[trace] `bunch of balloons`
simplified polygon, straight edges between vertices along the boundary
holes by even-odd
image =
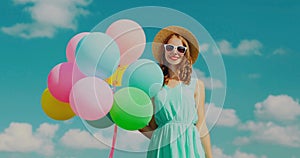
[[[49,117],[56,120],[68,120],[76,115],[85,120],[92,126],[96,128],[105,128],[110,126],[114,123],[120,127],[127,130],[136,130],[142,128],[148,124],[153,114],[153,108],[151,98],[157,94],[163,83],[163,74],[159,66],[153,61],[146,59],[139,59],[144,51],[146,40],[145,34],[141,26],[134,21],[127,19],[121,19],[111,24],[107,29],[105,33],[99,32],[85,32],[75,35],[68,43],[66,49],[66,56],[68,61],[56,65],[50,72],[48,76],[48,87],[43,93],[41,99],[42,108]]]

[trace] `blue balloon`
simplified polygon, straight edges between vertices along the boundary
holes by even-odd
[[[79,68],[85,75],[90,76],[94,76],[98,77],[102,79],[105,79],[112,75],[116,70],[119,64],[120,58],[120,51],[117,44],[116,43],[112,38],[104,33],[98,32],[93,32],[85,36],[79,43],[76,54],[76,62]]]
[[[122,78],[122,87],[135,87],[140,89],[144,91],[151,98],[157,94],[161,88],[163,83],[163,77],[164,79],[163,73],[161,69],[158,64],[151,60],[145,59],[140,59],[129,65],[127,69],[125,71]]]

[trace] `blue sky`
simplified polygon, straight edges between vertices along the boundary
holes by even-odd
[[[43,113],[40,103],[40,97],[47,84],[47,76],[50,70],[57,64],[66,61],[65,50],[67,43],[71,37],[78,33],[92,30],[102,20],[120,11],[136,7],[147,6],[162,6],[178,10],[194,18],[205,27],[217,44],[222,54],[227,74],[227,83],[220,82],[220,86],[206,88],[208,97],[213,89],[226,88],[226,99],[222,110],[218,105],[210,104],[212,113],[208,115],[215,118],[214,113],[222,112],[218,122],[211,131],[211,137],[214,155],[218,158],[270,158],[283,157],[294,158],[299,157],[300,137],[300,106],[299,102],[300,74],[299,68],[300,50],[299,44],[300,38],[300,2],[293,0],[271,0],[242,2],[237,0],[223,1],[205,1],[175,2],[162,0],[154,2],[146,1],[110,1],[102,2],[94,0],[55,1],[41,0],[8,0],[1,2],[0,29],[1,56],[0,61],[0,78],[1,84],[0,93],[1,97],[0,102],[0,157],[103,157],[108,157],[109,150],[102,147],[91,137],[79,118],[77,117],[70,121],[62,122],[52,120]],[[203,59],[196,63],[197,72],[209,87],[209,80],[213,79],[217,83],[219,78],[211,78],[208,71],[201,67],[206,64]],[[116,150],[115,157],[145,157],[145,153],[130,153]],[[149,33],[147,38],[154,35]],[[59,12],[60,8],[65,12]]]

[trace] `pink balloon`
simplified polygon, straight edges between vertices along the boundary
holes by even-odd
[[[87,77],[80,80],[76,83],[74,85],[71,90],[70,95],[70,103],[71,107],[75,114],[82,118],[82,119],[89,120],[97,120],[107,115],[111,108],[112,108],[113,100],[113,92],[107,83],[101,79],[94,77]]]
[[[106,31],[106,33],[114,39],[118,45],[120,50],[121,59],[119,65],[122,66],[128,65],[130,64],[139,58],[142,54],[145,48],[146,40],[145,34],[141,26],[135,22],[131,20],[125,19],[121,20],[119,20],[111,24]]]
[[[72,62],[65,62],[57,65],[51,70],[48,76],[48,88],[50,92],[57,100],[68,103],[69,101],[69,96],[72,85],[82,78],[83,78],[86,76],[82,73],[81,73],[77,66]]]
[[[80,40],[85,36],[89,34],[89,32],[84,32],[80,33],[71,38],[71,39],[68,43],[66,49],[66,54],[67,60],[73,62],[75,61],[75,57],[77,46]]]

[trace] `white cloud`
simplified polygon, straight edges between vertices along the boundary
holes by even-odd
[[[262,55],[261,52],[262,47],[263,47],[262,43],[257,40],[244,40],[240,41],[240,42],[236,48],[233,47],[231,43],[226,40],[223,40],[217,43],[222,54],[227,55],[239,56],[254,55]]]
[[[273,51],[273,55],[282,55],[287,54],[287,50],[286,50],[282,48],[279,48]]]
[[[259,118],[268,120],[285,121],[295,121],[300,115],[300,106],[299,102],[295,100],[291,97],[287,95],[279,95],[277,96],[269,95],[267,99],[262,102],[259,102],[255,104],[255,112],[254,110],[255,115]]]
[[[13,152],[35,152],[44,155],[48,156],[54,154],[54,145],[52,141],[53,138],[55,134],[58,129],[58,125],[53,125],[46,123],[41,124],[39,128],[34,132],[33,133],[32,126],[33,125],[26,123],[13,123],[15,122],[11,123],[9,127],[5,129],[3,133],[0,133],[0,151]]]
[[[200,53],[204,53],[207,52],[210,46],[209,44],[205,43],[199,46],[200,48]]]
[[[227,41],[227,40],[223,40],[217,43],[222,54],[230,55],[228,54],[233,53],[233,49],[231,45],[232,44]]]
[[[220,158],[233,158],[231,156],[224,154],[222,149],[215,146],[214,147],[213,145],[212,150],[213,157]]]
[[[195,71],[197,78],[201,79],[203,82],[206,88],[210,89],[223,88],[224,86],[222,82],[220,80],[205,76],[205,73],[200,70],[196,68],[193,68],[194,72]]]
[[[43,125],[42,123],[38,129],[37,128],[37,133],[41,136],[45,137],[52,138],[54,137],[56,132],[58,129],[58,125],[52,125],[47,123],[43,123]]]
[[[259,158],[258,156],[254,155],[254,154],[242,152],[238,150],[237,149],[233,155],[228,155],[224,153],[223,154],[223,150],[215,146],[213,146],[212,149],[213,156],[217,158]],[[263,156],[260,157],[261,158],[267,158],[267,157],[263,155]]]
[[[78,149],[108,149],[108,147],[102,143],[86,131],[82,131],[79,129],[70,129],[70,130],[66,132],[60,140],[62,144],[68,147]]]
[[[12,26],[8,27],[2,27],[1,30],[5,33],[13,36],[17,36],[28,39],[32,38],[41,37],[49,37],[47,38],[53,37],[57,29],[70,29],[75,30],[77,27],[77,18],[89,14],[89,11],[85,9],[91,2],[91,0],[72,0],[74,1],[68,0],[14,0],[14,5],[25,5],[24,11],[29,13],[32,19],[32,23],[18,23]]]
[[[214,125],[214,123],[219,126],[226,126],[231,127],[237,125],[239,122],[240,121],[237,115],[236,116],[236,111],[233,109],[224,109],[220,107],[218,107],[213,104],[205,104],[206,114],[206,122],[210,125]]]
[[[257,158],[257,156],[253,154],[245,153],[238,150],[237,150],[233,156],[233,158]]]
[[[257,121],[248,121],[239,125],[238,129],[242,131],[246,131],[250,134],[242,137],[238,137],[232,142],[236,145],[243,145],[251,143],[258,143],[275,144],[290,147],[300,147],[300,127],[297,121],[299,120],[298,117],[300,114],[300,104],[291,97],[287,95],[280,95],[276,96],[270,95],[262,102],[255,103],[255,109],[254,113],[257,118]]]
[[[101,129],[91,128],[88,126],[86,126],[87,128],[90,132],[84,130],[76,129],[71,129],[66,132],[65,133],[60,139],[60,143],[65,146],[70,148],[77,149],[110,149],[112,144],[113,137],[114,131],[114,126],[112,126],[108,128]],[[147,138],[138,131],[131,131],[125,130],[119,127],[118,126],[116,140],[115,149],[120,150],[132,152],[143,152],[147,151],[150,140]]]
[[[243,145],[241,141],[239,140],[246,139],[245,143],[254,142],[269,143],[292,147],[300,147],[300,131],[299,127],[295,125],[281,126],[276,124],[272,122],[260,122],[248,121],[248,122],[239,126],[239,130],[250,131],[251,135],[247,138],[248,137],[240,137],[238,138],[233,142],[240,143],[239,145]]]
[[[249,137],[239,137],[235,138],[236,139],[232,142],[236,145],[242,145],[249,144],[251,140],[250,139]]]
[[[119,147],[122,151],[122,149],[124,150],[125,149],[131,152],[133,151],[136,152],[147,151],[147,148],[149,144],[149,139],[147,138],[138,131],[131,131],[123,130],[119,128],[118,132],[119,137],[118,138],[116,147]],[[133,140],[135,141],[132,141]]]
[[[257,79],[261,77],[261,75],[257,73],[251,73],[253,74],[248,74],[248,77],[251,79]]]

